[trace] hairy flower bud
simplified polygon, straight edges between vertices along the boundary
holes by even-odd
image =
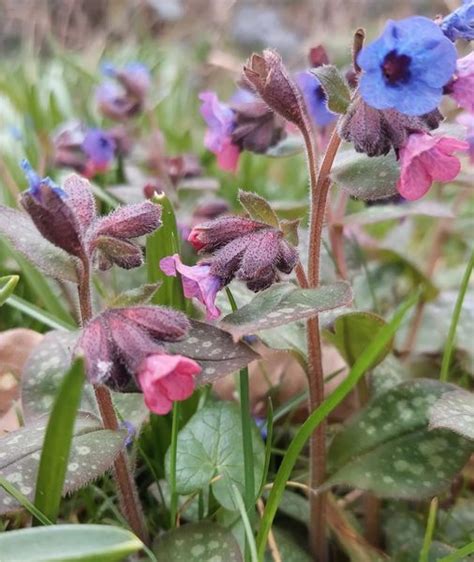
[[[253,54],[244,68],[243,71],[244,78],[259,95],[266,104],[277,113],[300,128],[304,127],[304,103],[299,89],[291,79],[283,64],[281,57],[275,52],[271,50],[265,50],[262,55],[257,54]]]
[[[211,253],[220,247],[236,238],[266,227],[265,223],[260,223],[247,218],[233,215],[229,215],[195,226],[191,231],[188,240],[196,250]]]
[[[107,270],[114,264],[124,269],[132,269],[141,266],[143,262],[143,256],[141,248],[132,242],[108,236],[98,236],[95,240],[95,249],[99,252],[96,256],[99,270]]]
[[[135,238],[149,234],[161,226],[161,207],[149,201],[146,201],[141,203],[124,206],[119,208],[109,215],[98,220],[95,226],[95,235],[100,236],[104,235],[122,239]]]
[[[371,157],[386,154],[393,148],[397,152],[404,144],[410,134],[417,132],[427,132],[438,127],[443,118],[440,112],[436,109],[425,115],[419,116],[412,116],[401,113],[394,109],[378,110],[368,105],[361,97],[357,97],[351,105],[348,111],[341,120],[339,127],[339,133],[344,140],[352,142],[356,151],[364,153]]]

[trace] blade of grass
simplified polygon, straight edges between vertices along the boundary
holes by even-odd
[[[258,562],[257,552],[255,540],[246,508],[243,501],[242,497],[238,489],[235,484],[232,484],[232,493],[234,500],[239,510],[244,528],[247,541],[246,542],[249,546],[251,562]]]
[[[41,309],[22,298],[12,294],[6,302],[6,304],[41,322],[43,324],[53,329],[70,331],[76,328],[73,323],[70,323],[60,319],[52,314]]]
[[[18,275],[11,275],[5,276],[0,277],[0,306],[2,306],[5,302],[12,294],[19,280],[20,279]]]
[[[307,419],[295,435],[289,446],[273,484],[260,525],[257,537],[258,558],[259,562],[263,562],[264,558],[268,534],[270,530],[285,488],[287,481],[302,449],[314,430],[347,395],[369,368],[380,352],[391,339],[409,310],[419,299],[419,293],[416,293],[398,308],[393,317],[378,333],[353,366],[346,378]]]
[[[23,494],[13,485],[0,475],[0,486],[9,494],[19,503],[34,517],[43,525],[52,525],[53,523]]]
[[[72,440],[75,420],[80,401],[85,380],[84,373],[83,360],[79,358],[75,360],[68,372],[64,376],[55,399],[51,413],[49,417],[42,449],[38,471],[34,503],[38,509],[54,522],[57,520]]]
[[[445,382],[448,380],[449,370],[455,339],[456,331],[460,316],[465,295],[468,287],[469,281],[474,265],[474,250],[471,255],[463,277],[453,313],[446,343],[443,356],[440,377],[440,381]]]
[[[474,553],[474,542],[472,542],[457,550],[449,555],[438,560],[438,562],[457,562],[463,559],[467,555]]]
[[[428,562],[429,558],[429,553],[431,546],[432,541],[436,523],[436,518],[438,506],[438,498],[434,497],[431,502],[430,505],[425,533],[422,547],[419,558],[419,562]]]
[[[176,526],[176,517],[178,505],[178,495],[176,491],[177,446],[177,442],[179,430],[179,402],[175,401],[173,404],[172,417],[171,442],[170,447],[170,492],[171,496],[170,501],[170,525],[172,529]]]
[[[273,408],[271,400],[269,398],[268,402],[267,413],[267,418],[264,427],[267,433],[266,438],[265,458],[264,463],[264,468],[258,496],[261,496],[265,485],[268,474],[272,451],[273,425],[274,421],[273,414]]]

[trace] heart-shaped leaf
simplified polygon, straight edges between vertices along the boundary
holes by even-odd
[[[6,276],[0,277],[0,306],[2,306],[7,299],[11,296],[19,280],[19,275],[10,275]]]
[[[112,466],[116,457],[123,447],[126,435],[125,431],[104,430],[97,417],[87,413],[79,413],[77,417],[74,432],[63,491],[63,495],[76,490],[100,476]],[[28,499],[33,500],[37,471],[47,423],[45,416],[24,427],[7,435],[0,439],[0,474],[9,482],[17,487]],[[0,493],[0,514],[16,509],[21,506],[1,488]]]
[[[170,531],[161,537],[154,548],[157,562],[205,562],[209,561],[242,562],[242,556],[238,543],[231,532],[218,524],[204,521],[185,525]]]
[[[218,502],[227,509],[236,510],[231,489],[234,483],[242,493],[244,489],[244,465],[240,408],[236,404],[228,402],[220,402],[206,406],[198,411],[179,433],[177,442],[176,489],[179,494],[189,494],[206,488],[215,477],[216,479],[212,484],[212,491]],[[265,450],[259,431],[254,424],[252,437],[254,456],[255,486],[255,495],[258,492],[263,473]],[[166,462],[167,470],[167,478],[169,482],[169,451]]]
[[[30,562],[61,562],[84,561],[117,562],[124,559],[129,555],[140,550],[143,546],[142,542],[131,532],[122,528],[105,525],[79,524],[81,525],[58,525],[15,530],[0,534],[0,552],[3,560],[24,560]]]
[[[265,223],[276,228],[279,228],[279,221],[277,216],[268,202],[262,197],[255,193],[249,192],[250,191],[239,190],[238,198],[241,204],[253,220]]]
[[[343,114],[347,111],[351,99],[351,95],[349,87],[345,79],[338,69],[333,65],[324,65],[311,69],[311,73],[315,75],[319,80],[326,96],[328,109],[333,112]]]
[[[370,312],[351,312],[337,317],[332,325],[328,329],[324,330],[324,335],[327,340],[335,346],[347,362],[349,366],[353,366],[356,361],[373,339],[377,333],[386,323],[382,317]],[[390,351],[392,342],[389,342],[371,367],[371,368],[382,361]]]
[[[437,218],[451,218],[454,216],[452,211],[445,205],[432,201],[417,201],[415,202],[406,202],[402,205],[377,205],[369,207],[359,212],[348,215],[342,221],[344,225],[362,225],[376,223],[391,220],[396,220],[410,216],[425,216]]]
[[[248,346],[241,342],[235,343],[229,333],[214,326],[198,321],[191,321],[192,326],[186,337],[182,340],[177,342],[164,342],[163,346],[170,352],[183,355],[197,361],[202,368],[202,372],[197,378],[198,384],[204,384],[211,383],[223,377],[236,372],[258,358],[257,354]]]
[[[447,430],[429,430],[429,409],[444,394],[453,390],[453,386],[429,379],[419,379],[401,384],[376,397],[334,438],[329,451],[329,485],[343,483],[371,491],[380,497],[411,498],[421,499],[437,494],[447,487],[456,473],[462,468],[474,449],[473,443]]]
[[[391,197],[397,193],[396,184],[399,177],[399,166],[392,152],[385,156],[368,158],[367,155],[358,153],[351,148],[339,151],[332,169],[331,176],[332,180],[352,196],[364,200],[373,200]]]
[[[443,395],[432,407],[430,411],[430,429],[444,428],[448,429],[469,439],[474,440],[474,395],[470,392],[460,389],[458,389]]]
[[[78,282],[76,264],[76,260],[61,249],[55,246],[42,237],[29,217],[24,213],[11,208],[0,205],[0,232],[12,246],[16,250],[24,256],[41,271],[46,274],[55,278],[66,281]]]
[[[301,289],[289,283],[278,283],[256,295],[252,301],[235,312],[224,317],[221,323],[222,328],[230,332],[235,339],[267,329],[315,316],[321,312],[349,304],[352,297],[350,286],[342,281],[314,289]]]

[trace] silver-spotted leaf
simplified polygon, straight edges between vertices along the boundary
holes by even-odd
[[[243,190],[239,190],[238,198],[241,204],[253,220],[265,223],[276,228],[279,228],[279,221],[277,216],[268,202],[258,194]]]
[[[474,449],[473,443],[447,430],[429,430],[429,411],[432,405],[446,393],[453,390],[453,386],[429,378],[405,382],[374,397],[360,413],[356,415],[334,439],[329,450],[329,484],[346,484],[370,491],[381,497],[407,498],[426,498],[439,493],[447,487],[456,473],[460,471]]]
[[[352,298],[350,286],[342,281],[312,289],[301,289],[289,283],[278,283],[256,295],[251,302],[236,311],[224,317],[221,323],[221,327],[229,332],[236,338],[246,335],[260,332],[260,331],[315,316],[319,313],[349,304]]]
[[[399,166],[392,152],[385,156],[368,158],[365,154],[360,154],[351,148],[347,148],[338,152],[331,174],[331,178],[334,182],[353,197],[364,200],[374,200],[387,198],[397,194],[396,185],[399,176]]]
[[[331,326],[323,332],[326,339],[335,346],[347,362],[349,366],[353,366],[359,357],[377,334],[377,333],[386,323],[382,317],[370,312],[357,312],[348,313],[337,317]],[[392,342],[389,342],[381,353],[371,366],[371,368],[381,362],[391,350]]]
[[[115,459],[124,446],[126,431],[104,430],[98,418],[88,413],[80,412],[76,420],[66,476],[64,484],[63,494],[77,490],[106,472],[112,466]],[[23,427],[5,436],[0,439],[0,474],[9,482],[14,485],[33,502],[36,477],[48,417],[44,416]],[[13,498],[0,488],[0,514],[8,512],[21,507]]]
[[[242,562],[242,555],[238,544],[231,532],[218,524],[205,521],[188,524],[168,532],[157,541],[154,551],[157,562],[225,562]]]
[[[236,510],[231,487],[234,483],[242,494],[244,487],[244,468],[241,419],[240,409],[236,404],[228,402],[219,402],[208,405],[198,411],[178,434],[177,452],[176,489],[179,494],[190,494],[206,488],[215,477],[220,476],[212,484],[212,491],[218,502],[227,509]],[[252,434],[256,495],[262,478],[265,452],[263,442],[258,430],[254,424]],[[169,451],[167,457],[167,477],[169,481]]]
[[[214,326],[198,321],[191,321],[192,326],[186,337],[182,340],[177,342],[166,342],[162,345],[169,351],[176,354],[181,354],[198,362],[202,368],[202,372],[197,378],[198,384],[204,384],[211,383],[223,377],[236,372],[258,358],[257,354],[248,346],[241,342],[234,342],[229,333]]]
[[[349,87],[345,79],[338,69],[333,65],[324,65],[311,69],[311,71],[319,80],[326,96],[328,109],[335,113],[343,114],[346,112],[351,100],[351,95]]]
[[[430,411],[430,429],[444,428],[448,429],[469,439],[474,440],[474,395],[470,392],[460,389],[458,389],[443,395],[432,407]]]
[[[16,251],[20,253],[42,272],[55,278],[66,281],[78,282],[76,265],[77,265],[76,259],[69,255],[61,249],[55,246],[42,237],[27,214],[11,208],[0,205],[0,232]]]

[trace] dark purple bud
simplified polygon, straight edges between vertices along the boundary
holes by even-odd
[[[121,207],[109,215],[98,220],[94,228],[94,236],[108,236],[123,239],[135,238],[149,234],[161,226],[161,207],[146,200],[145,202]]]
[[[318,45],[311,48],[309,52],[308,58],[310,67],[314,68],[329,64],[330,62],[329,57],[326,50],[323,45]]]
[[[197,222],[208,221],[216,218],[229,212],[230,208],[229,203],[225,200],[221,198],[212,198],[204,201],[196,207],[193,213],[192,217],[193,221]]]
[[[294,247],[284,239],[281,239],[279,246],[279,254],[277,259],[276,264],[277,269],[286,274],[289,274],[293,270],[297,263],[299,258],[298,253],[295,247]]]
[[[141,248],[135,244],[129,241],[106,236],[98,236],[94,242],[94,248],[99,252],[98,263],[98,268],[104,270],[109,269],[112,263],[124,269],[132,269],[143,265],[143,256]],[[100,259],[105,257],[105,261]]]
[[[152,336],[164,341],[175,341],[181,338],[186,334],[190,327],[189,321],[185,315],[179,312],[169,308],[152,306],[142,306],[119,309],[115,310],[130,321],[132,321],[138,325]]]
[[[276,52],[269,50],[265,50],[262,55],[257,54],[253,54],[249,60],[243,71],[244,78],[259,95],[264,102],[273,110],[284,118],[301,128],[305,127],[305,121],[304,117],[305,113],[304,104],[300,91],[294,82],[290,79],[289,75],[284,66],[281,58]]]
[[[195,226],[188,237],[188,241],[196,250],[206,252],[212,252],[218,248],[238,237],[260,230],[267,227],[267,225],[244,217],[232,215],[226,216]]]
[[[356,151],[365,153],[369,156],[379,156],[388,153],[392,147],[397,152],[405,143],[410,133],[427,132],[437,127],[443,118],[440,112],[436,109],[424,116],[412,116],[401,113],[394,109],[380,110],[370,107],[359,96],[351,105],[348,111],[341,121],[339,127],[340,134],[343,139],[353,143]]]
[[[73,174],[64,180],[64,190],[67,195],[67,200],[68,204],[74,211],[75,216],[81,227],[84,233],[96,218],[96,210],[95,201],[91,190],[91,186],[88,180],[77,175]]]

